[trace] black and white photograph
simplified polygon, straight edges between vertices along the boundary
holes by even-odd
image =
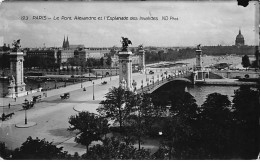
[[[255,160],[260,159],[260,69],[259,36],[259,0],[246,1],[236,0],[223,1],[214,0],[188,1],[184,0],[172,1],[90,1],[16,1],[9,0],[0,2],[0,160]]]

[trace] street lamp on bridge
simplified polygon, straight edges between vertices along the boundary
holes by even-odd
[[[154,76],[152,76],[153,82],[153,87],[154,85]]]
[[[94,91],[94,81],[93,84],[93,100],[95,100]]]

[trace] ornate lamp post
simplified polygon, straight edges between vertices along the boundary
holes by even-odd
[[[82,68],[81,71],[81,88],[83,88],[82,79]]]
[[[143,80],[141,80],[142,86],[141,84],[142,94],[143,92]]]
[[[3,110],[2,117],[2,121],[4,121],[5,117],[4,111],[4,107],[3,105]]]
[[[89,82],[90,80],[90,67],[89,69]]]
[[[93,84],[93,100],[95,100],[94,91],[94,81]]]
[[[27,124],[27,110],[29,106],[29,102],[26,98],[25,100],[25,106],[24,104],[25,113],[25,124]]]
[[[46,87],[47,82],[45,82],[45,97],[47,97],[47,85]]]

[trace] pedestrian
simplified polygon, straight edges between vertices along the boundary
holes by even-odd
[[[9,106],[9,110],[10,109],[10,105],[11,107],[10,102],[8,106]]]
[[[14,99],[16,103],[16,96]]]

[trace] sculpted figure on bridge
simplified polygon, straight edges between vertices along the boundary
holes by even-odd
[[[11,86],[15,85],[15,79],[13,75],[12,75],[10,79],[9,78],[9,82]]]
[[[138,50],[143,50],[143,44],[141,44],[138,46]]]
[[[121,40],[122,45],[122,49],[120,50],[124,51],[128,51],[128,45],[131,44],[132,46],[132,43],[128,38],[122,37],[122,42]]]
[[[19,51],[21,46],[20,44],[20,40],[19,38],[16,42],[14,39],[12,46],[13,44],[12,52],[18,52]]]
[[[198,45],[197,46],[197,50],[201,50],[201,44],[200,44]]]

